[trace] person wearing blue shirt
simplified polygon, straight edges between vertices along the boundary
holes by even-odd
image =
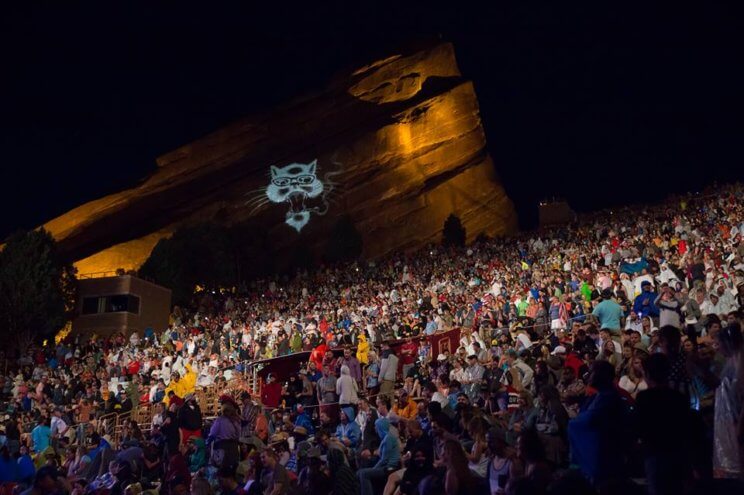
[[[633,311],[642,316],[646,316],[659,317],[659,308],[654,304],[657,297],[657,293],[653,292],[651,283],[648,281],[643,281],[641,285],[642,291],[634,300]]]
[[[431,318],[426,324],[424,331],[425,335],[431,335],[435,334],[438,328],[434,318]]]
[[[36,470],[33,460],[30,455],[26,446],[21,446],[20,451],[20,455],[17,461],[18,468],[17,473],[18,481],[29,486],[33,481]]]
[[[621,330],[621,319],[623,315],[622,307],[612,299],[612,290],[608,288],[603,290],[601,294],[602,300],[595,308],[592,314],[598,318],[600,323],[600,328],[612,330],[614,332]]]
[[[373,480],[377,480],[382,481],[386,480],[390,472],[399,468],[400,460],[400,444],[398,440],[394,435],[390,434],[390,421],[383,417],[376,420],[375,425],[375,429],[381,441],[379,449],[379,459],[373,467],[358,470],[357,475],[360,482],[361,495],[374,495]]]
[[[361,430],[359,425],[355,421],[356,416],[352,407],[349,406],[341,408],[340,417],[340,423],[337,427],[336,432],[336,436],[339,440],[343,444],[353,452],[357,447],[361,438]]]
[[[50,446],[52,433],[49,424],[49,419],[46,419],[40,423],[32,430],[31,435],[33,446],[33,451],[36,453],[40,453],[46,450]]]
[[[303,404],[297,404],[297,415],[295,419],[294,426],[297,427],[301,427],[306,429],[308,435],[313,435],[315,432],[311,419],[305,410]]]
[[[608,361],[597,361],[593,363],[590,374],[590,383],[598,392],[588,398],[577,417],[568,422],[568,433],[572,463],[578,465],[580,471],[596,486],[602,486],[623,479],[625,475],[624,460],[629,444],[626,440],[632,438],[630,431],[629,414],[625,404],[614,386],[615,369]]]
[[[16,460],[12,458],[6,446],[0,450],[0,482],[4,483],[17,482],[19,478],[18,475],[18,464]]]

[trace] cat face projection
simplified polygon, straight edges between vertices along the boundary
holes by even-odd
[[[299,232],[309,222],[311,213],[316,208],[309,208],[306,204],[308,199],[317,198],[324,193],[324,185],[318,178],[316,174],[317,159],[308,164],[294,163],[281,167],[271,166],[271,181],[265,191],[267,199],[274,203],[289,203],[290,207],[285,216],[285,223]]]

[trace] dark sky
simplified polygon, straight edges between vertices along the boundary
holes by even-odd
[[[706,1],[689,10],[599,5],[577,7],[553,1],[545,5],[532,2],[484,2],[497,5],[473,7],[459,1],[446,8],[425,8],[410,2],[370,2],[355,12],[348,9],[349,2],[315,2],[298,11],[285,2],[260,2],[273,5],[228,7],[202,1],[196,9],[179,2],[151,2],[140,8],[133,2],[77,4],[53,1],[42,7],[19,2],[0,16],[2,152],[1,236],[20,228],[31,228],[82,203],[133,185],[154,168],[154,158],[255,110],[261,109],[323,84],[336,70],[370,61],[410,41],[437,36],[454,43],[461,71],[475,83],[491,153],[525,227],[535,223],[537,201],[548,195],[563,195],[578,211],[659,198],[670,192],[691,190],[716,180],[744,179],[741,156],[742,112],[741,18],[727,7]]]

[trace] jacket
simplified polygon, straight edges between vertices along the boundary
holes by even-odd
[[[400,444],[398,440],[394,435],[390,434],[390,421],[386,418],[379,418],[375,423],[375,428],[378,435],[381,439],[380,448],[380,458],[373,468],[380,468],[388,470],[398,469],[400,466]]]
[[[350,407],[345,407],[341,409],[347,417],[347,423],[339,423],[336,430],[336,436],[340,441],[345,437],[350,440],[349,449],[356,449],[360,442],[361,438],[361,431],[359,426],[355,421],[354,409]]]
[[[397,375],[398,363],[398,358],[391,350],[387,357],[383,357],[380,368],[379,379],[384,380],[395,381]]]
[[[362,332],[358,338],[356,357],[361,366],[365,366],[368,364],[368,360],[369,344],[366,339],[366,338]]]
[[[350,376],[349,367],[344,364],[341,368],[341,375],[336,382],[336,393],[340,396],[338,400],[340,404],[354,404],[358,403],[358,397],[357,393],[358,387],[357,382]]]

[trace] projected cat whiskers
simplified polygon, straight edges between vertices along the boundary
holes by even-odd
[[[336,200],[331,194],[339,184],[332,179],[341,173],[339,170],[327,172],[321,181],[318,177],[317,172],[317,159],[307,164],[299,163],[292,163],[283,167],[270,166],[270,184],[266,187],[253,190],[246,193],[247,198],[245,205],[251,208],[249,215],[261,210],[270,203],[287,203],[289,207],[285,214],[284,222],[299,233],[310,220],[312,214],[325,215],[332,204],[336,204]],[[331,162],[339,166],[334,157]],[[314,200],[316,205],[311,205]],[[321,204],[317,205],[318,200]]]

